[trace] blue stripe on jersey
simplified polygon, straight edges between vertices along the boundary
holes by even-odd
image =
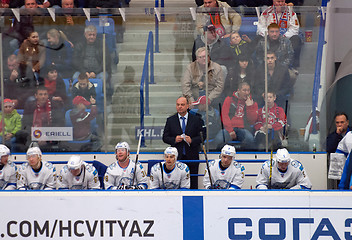
[[[345,152],[339,149],[336,149],[336,153],[341,153],[345,155],[347,158],[348,153]]]
[[[204,224],[203,203],[203,196],[183,196],[183,240],[204,240]]]

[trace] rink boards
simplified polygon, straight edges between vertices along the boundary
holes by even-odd
[[[335,191],[267,191],[251,190],[229,191],[207,191],[203,190],[193,191],[146,191],[43,191],[39,192],[7,191],[0,192],[0,202],[2,206],[0,222],[0,237],[4,239],[119,239],[159,239],[191,240],[204,239],[209,240],[220,239],[352,239],[352,193]]]

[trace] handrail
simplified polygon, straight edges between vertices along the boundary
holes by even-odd
[[[144,116],[146,115],[150,115],[149,108],[149,83],[153,84],[154,82],[154,52],[153,37],[153,33],[154,32],[150,31],[148,37],[147,45],[142,74],[140,86],[140,134],[143,134],[141,142],[141,146],[145,148],[144,126]],[[145,88],[145,99],[144,96],[144,86]],[[144,101],[145,103],[145,112],[144,109]],[[149,56],[150,58],[150,66],[149,63]],[[150,72],[149,69],[149,65],[150,67]]]
[[[325,43],[325,28],[324,30],[325,23],[325,19],[323,16],[320,20],[319,37],[318,41],[317,54],[315,72],[315,73],[312,96],[312,133],[315,134],[318,132],[317,125],[317,119],[316,119],[319,93],[321,76],[321,66],[322,60],[323,46]],[[323,12],[320,14],[324,14]]]

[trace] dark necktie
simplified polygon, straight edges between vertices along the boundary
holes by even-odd
[[[180,117],[182,120],[182,127],[181,125],[183,134],[185,133],[186,124],[185,121],[186,118],[184,117]],[[186,154],[185,145],[183,145],[183,151],[182,152],[184,156]]]
[[[184,134],[185,132],[186,125],[185,120],[187,118],[184,117],[180,117],[182,120],[182,130]]]

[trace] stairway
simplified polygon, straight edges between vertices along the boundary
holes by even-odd
[[[140,9],[144,7],[150,8],[154,6],[154,1],[140,1],[132,0],[129,7],[140,8],[135,12],[145,13],[131,16],[127,16],[127,20],[124,24],[126,30],[124,34],[124,42],[118,45],[120,62],[117,66],[117,70],[112,76],[115,91],[113,96],[111,110],[108,115],[109,137],[109,150],[119,141],[127,141],[133,146],[137,145],[136,132],[136,126],[140,126],[140,111],[139,86],[141,78],[148,35],[150,30],[155,32],[155,20],[154,15]],[[159,22],[159,37],[160,41],[159,52],[154,54],[155,68],[155,84],[150,85],[150,115],[145,117],[144,123],[149,135],[146,141],[146,147],[142,151],[163,151],[167,145],[161,141],[161,130],[165,123],[167,117],[175,113],[175,101],[181,94],[181,87],[180,80],[186,67],[190,62],[190,56],[193,43],[193,31],[187,31],[186,36],[182,34],[175,34],[174,28],[183,16],[189,19],[185,22],[192,22],[190,14],[187,9],[183,8],[179,11],[187,14],[176,16],[177,11],[173,14],[166,14],[164,22]],[[296,133],[290,136],[289,141],[292,145],[292,150],[302,151],[303,137],[298,135],[299,128],[304,128],[311,109],[312,89],[313,85],[317,43],[318,29],[313,27],[313,42],[304,44],[301,53],[301,65],[298,78],[295,85],[294,94],[290,102],[290,109],[288,116],[291,130]],[[177,48],[177,41],[186,46],[186,50]],[[194,6],[192,1],[182,1],[187,7]],[[169,6],[176,3],[170,0],[165,2],[165,6]],[[304,22],[300,30],[309,29]],[[185,26],[189,29],[193,29],[193,26]],[[154,127],[154,133],[151,129],[147,127]],[[178,0],[177,6],[181,5]]]

